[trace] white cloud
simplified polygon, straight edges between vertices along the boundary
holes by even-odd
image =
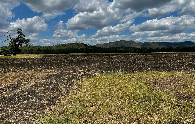
[[[34,11],[37,12],[44,12],[46,13],[56,11],[61,11],[66,10],[73,7],[78,1],[79,0],[21,0],[25,3]]]
[[[181,14],[190,14],[195,15],[195,1],[193,0],[186,0],[187,2],[186,6],[182,8]]]
[[[126,9],[128,8],[132,9],[136,11],[141,11],[151,8],[159,7],[162,6],[167,3],[173,1],[171,0],[115,0],[117,3],[118,7],[122,9]]]
[[[39,32],[44,31],[47,29],[47,23],[46,25],[45,20],[37,16],[36,16],[32,18],[22,19],[23,20],[17,19],[15,22],[11,22],[10,25],[9,29],[12,30],[16,30],[17,28],[21,28],[24,32],[31,33],[35,33]]]
[[[167,33],[174,34],[181,33],[187,30],[194,29],[195,25],[195,17],[191,16],[183,15],[185,16],[177,17],[169,17],[163,18],[159,20],[157,19],[149,20],[141,24],[136,26],[137,25],[134,25],[130,27],[130,31],[137,32],[152,31],[156,31],[154,32],[161,31],[157,33]]]
[[[75,5],[74,9],[78,12],[93,12],[99,10],[99,7],[103,8],[101,7],[107,8],[108,6],[108,1],[106,0],[80,0],[78,4]]]
[[[195,12],[194,9],[195,11],[193,4],[194,3],[193,0],[172,0],[171,2],[166,4],[163,6],[156,8],[158,7],[153,8],[148,10],[148,15],[146,16],[155,17],[160,17],[164,15],[166,15],[172,12],[178,11],[182,9],[182,13],[185,14],[183,13],[188,13],[188,11]],[[185,9],[186,8],[188,9]]]
[[[195,41],[195,32],[193,32],[189,34],[192,41]]]
[[[57,16],[64,15],[66,13],[59,11],[54,11],[50,13],[43,13],[43,17],[47,20],[53,19],[57,17]]]
[[[0,30],[3,29],[4,29],[10,24],[7,22],[7,18],[8,19],[12,17],[12,12],[6,9],[2,8],[0,8]]]
[[[20,4],[18,1],[19,0],[1,0],[0,3],[0,7],[8,10],[12,10],[13,9]]]
[[[47,21],[61,15],[66,16],[64,10],[72,8],[76,10],[76,15],[71,18],[65,23],[61,21],[56,25],[54,33],[52,39],[45,39],[45,36],[40,42],[43,44],[50,44],[76,42],[83,42],[91,44],[110,42],[123,39],[127,40],[144,41],[179,41],[189,39],[195,39],[194,32],[192,32],[195,26],[195,16],[194,18],[195,10],[195,0],[113,0],[113,2],[109,2],[108,0],[0,0],[0,36],[2,36],[9,30],[14,30],[14,33],[17,28],[22,28],[27,37],[32,40],[38,41],[40,32],[47,30]],[[9,19],[11,19],[15,16],[11,10],[20,4],[18,1],[22,2],[31,8],[34,12],[41,12],[42,16],[40,17],[36,16],[32,18],[19,19],[13,22],[9,23]],[[149,20],[141,24],[137,25],[130,26],[133,21],[136,17],[144,16],[155,17],[161,17],[165,15],[166,16],[173,12],[177,12],[182,16],[178,17],[165,17],[167,18]],[[95,28],[99,30],[93,35],[88,37],[84,34],[85,35],[77,35],[80,33],[79,30],[86,30],[89,28]],[[123,32],[130,28],[130,31],[134,32],[131,36],[119,35]],[[193,33],[183,33],[187,31],[191,32]]]
[[[111,36],[107,36],[96,38],[90,38],[88,39],[88,43],[90,43],[92,45],[106,43],[117,41],[122,40],[130,40],[130,37],[126,35],[109,35]]]
[[[194,41],[195,39],[195,34],[193,33],[182,33],[172,34],[172,35],[167,33],[167,34],[162,33],[158,31],[157,32],[155,31],[151,31],[149,32],[136,32],[129,37],[132,39],[132,40],[140,42],[140,41],[145,42],[176,42],[189,41],[187,40],[192,41]],[[142,37],[145,36],[145,38]]]
[[[81,35],[78,35],[78,31],[68,30],[70,29],[64,29],[64,23],[63,21],[59,21],[59,22],[56,27],[57,27],[53,35],[53,39],[52,40],[46,39],[43,40],[43,38],[40,43],[49,45],[48,44],[52,45],[55,44],[59,44],[70,43],[79,42],[87,44],[94,45],[98,43],[112,42],[118,40],[125,39],[123,40],[128,40],[129,38],[129,36],[123,35],[113,35],[105,36],[93,37],[96,35],[89,37],[88,38],[85,34]],[[127,27],[127,29],[131,22],[125,22],[127,23],[116,25],[118,26],[113,27],[116,31],[117,32],[119,31],[120,33],[121,29],[119,28],[125,28],[124,24],[125,25],[129,25]],[[117,29],[118,28],[120,29]]]
[[[195,29],[195,17],[187,15],[183,15],[185,16],[177,17],[169,17],[163,18],[159,20],[157,19],[149,20],[141,24],[136,26],[134,25],[130,27],[130,30],[134,32],[131,36],[131,40],[132,38],[134,40],[139,39],[139,41],[160,42],[172,42],[190,40],[195,40],[193,33],[185,33],[185,31],[191,30]]]
[[[41,12],[44,14],[41,16],[47,20],[53,19],[57,17],[58,16],[66,14],[63,11],[71,8],[75,6],[75,4],[79,2],[79,0],[19,0],[21,1],[25,4],[31,8],[31,10],[35,11],[36,12]]]
[[[161,17],[161,16],[169,14],[169,13],[181,10],[179,13],[182,15],[191,15],[195,14],[195,1],[193,0],[174,0],[169,3],[163,6],[157,8],[153,8],[148,10],[148,14],[145,16],[156,17]]]
[[[60,20],[58,24],[55,26],[57,30],[62,29],[64,29],[64,22]]]
[[[113,7],[115,6],[115,2],[113,2],[109,3],[107,0],[103,1],[104,0],[98,1],[98,2],[94,0],[88,2],[89,6],[86,8],[84,8],[83,2],[78,3],[75,8],[78,11],[82,11],[75,16],[68,20],[68,21],[66,24],[66,26],[70,29],[75,29],[82,30],[90,28],[102,28],[107,26],[112,25],[119,21],[123,18],[126,13],[126,11],[125,10],[121,10],[117,8]],[[94,4],[97,3],[98,3],[98,6]],[[91,6],[94,5],[93,7]]]
[[[122,23],[134,20],[135,18],[143,15],[143,13],[141,12],[137,12],[139,13],[132,11],[127,11],[125,15],[121,18],[119,22]]]
[[[26,37],[26,39],[30,39],[30,41],[35,41],[39,39],[39,33],[33,33],[29,35]]]
[[[67,27],[71,29],[76,29],[81,30],[91,28],[102,28],[109,25],[114,24],[118,18],[120,18],[120,16],[118,17],[114,17],[113,14],[113,13],[107,11],[101,10],[97,11],[92,12],[94,13],[86,12],[81,12],[74,17],[68,20],[68,22],[66,24]]]
[[[57,29],[54,33],[53,38],[58,44],[61,43],[65,43],[80,42],[84,42],[86,38],[86,35],[84,34],[79,36],[77,33],[77,31],[66,30],[60,29],[58,31]]]
[[[128,29],[130,25],[132,22],[133,21],[128,21],[128,22],[121,24],[119,24],[115,26],[111,26],[105,27],[100,30],[98,30],[96,34],[91,37],[95,37],[94,38],[107,36],[115,34],[119,34],[123,32]]]
[[[13,14],[11,11],[12,9],[19,5],[19,2],[18,1],[8,0],[1,0],[0,3],[0,36],[2,36],[6,33],[5,32],[9,31],[7,29],[8,25],[9,27],[8,19],[10,19],[15,16]]]
[[[40,39],[40,41],[36,42],[33,43],[34,46],[39,45],[46,46],[50,46],[58,44],[57,43],[51,39]]]
[[[154,37],[149,37],[145,39],[145,41],[154,42],[180,42],[189,40],[193,40],[191,41],[195,40],[195,37],[194,39],[193,34],[183,33],[178,33],[180,34],[171,35],[173,36],[168,36]]]
[[[86,35],[79,36],[77,35],[77,31],[66,30],[60,29],[55,31],[53,36],[55,40],[56,39],[69,40],[74,40],[75,41],[79,39],[80,38],[84,38],[85,36]]]
[[[85,34],[81,35],[76,34],[79,32],[77,31],[68,30],[64,29],[64,23],[63,21],[59,21],[59,22],[56,26],[57,29],[55,31],[53,35],[53,37],[54,41],[58,43],[59,45],[59,43],[63,43],[78,42],[84,42],[86,38],[86,35]]]

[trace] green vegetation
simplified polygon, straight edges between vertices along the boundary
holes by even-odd
[[[7,55],[13,54],[14,56],[19,53],[21,52],[20,46],[21,48],[23,44],[27,44],[26,45],[31,41],[29,39],[25,39],[25,35],[22,33],[22,29],[18,28],[17,30],[17,34],[18,34],[16,38],[12,38],[11,35],[9,35],[7,36],[5,41],[9,41],[10,42],[8,47],[4,47],[0,48],[0,54],[3,54],[5,56],[9,56]]]
[[[4,46],[0,48],[0,55],[9,56],[10,56],[11,52],[10,53],[9,47],[5,46]]]
[[[16,46],[18,47],[12,47],[14,46],[12,42],[11,43],[8,47],[4,47],[0,48],[0,54],[2,54],[6,55],[19,53],[24,54],[60,54],[79,53],[143,53],[162,52],[195,52],[195,43],[190,41],[180,42],[176,43],[164,42],[159,42],[157,43],[153,42],[139,43],[132,41],[125,41],[121,40],[121,41],[112,42],[103,44],[98,44],[94,46],[82,43],[76,43],[60,44],[52,46],[36,46],[28,45],[18,48],[19,42]],[[26,43],[30,42],[29,41],[25,39],[24,41],[28,41]],[[10,40],[14,42],[16,41],[14,40]],[[8,48],[10,50],[5,50]],[[17,52],[12,52],[15,51]]]
[[[194,123],[195,109],[194,99],[195,95],[195,73],[179,72],[139,72],[127,74],[121,73],[108,73],[101,76],[85,79],[76,83],[69,95],[61,99],[56,106],[52,107],[52,111],[48,111],[46,114],[40,115],[36,117],[38,123],[131,123],[135,122],[140,123]]]
[[[191,41],[179,42],[139,42],[131,41],[122,40],[118,41],[112,42],[101,44],[94,45],[97,47],[107,48],[126,47],[141,48],[145,47],[150,48],[155,48],[170,47],[174,47],[172,48],[179,47],[191,47],[195,46],[195,43]]]
[[[65,44],[53,46],[30,46],[22,47],[22,49],[21,53],[24,54],[61,54],[78,53],[144,53],[161,52],[195,52],[195,46],[187,47],[164,47],[160,48],[144,47],[139,48],[133,47],[117,47],[105,48],[93,46],[88,45],[81,43],[71,43],[69,44]]]

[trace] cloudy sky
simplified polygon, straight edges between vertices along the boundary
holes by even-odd
[[[109,42],[113,42],[117,40],[133,40],[139,42],[164,42],[171,41],[177,42],[190,40],[195,42],[195,0],[0,0],[0,46],[5,45],[2,41],[6,40],[4,36],[8,30],[14,37],[14,32],[16,32],[17,28],[22,28],[23,32],[31,41],[31,45],[51,45],[75,42],[80,42],[93,45],[96,44]]]

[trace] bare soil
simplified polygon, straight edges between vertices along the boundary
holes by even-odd
[[[32,123],[35,118],[37,114],[41,113],[50,108],[50,106],[55,105],[57,100],[67,95],[75,81],[80,79],[98,75],[103,73],[110,72],[117,72],[121,71],[129,73],[129,72],[144,71],[179,71],[183,70],[189,72],[194,71],[195,67],[195,54],[191,53],[154,53],[152,54],[94,54],[72,55],[45,55],[41,58],[0,58],[0,123]]]

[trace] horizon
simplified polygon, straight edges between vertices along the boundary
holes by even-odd
[[[17,28],[21,28],[27,39],[30,39],[30,44],[37,46],[37,45],[44,46],[51,46],[59,44],[76,43],[82,43],[91,45],[100,44],[124,40],[128,41],[132,40],[136,42],[174,42],[195,41],[195,0],[138,0],[97,0],[49,0],[51,1],[43,0],[36,0],[32,1],[26,0],[4,0],[0,0],[0,47],[8,44],[8,42],[4,43],[6,32],[9,31],[14,38]]]

